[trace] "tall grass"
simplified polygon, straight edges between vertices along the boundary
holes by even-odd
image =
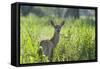
[[[95,27],[89,19],[70,19],[65,21],[65,24],[61,30],[60,34],[60,38],[59,42],[56,47],[56,48],[53,49],[53,62],[66,61],[73,61],[88,60],[95,59]],[[42,18],[35,16],[30,16],[32,15],[24,17],[22,15],[20,18],[20,36],[21,34],[20,38],[21,42],[20,40],[20,62],[21,64],[32,63],[38,63],[42,61],[42,62],[49,62],[48,59],[48,57],[43,55],[40,56],[39,54],[41,53],[39,50],[39,45],[41,40],[49,39],[52,38],[52,37],[54,33],[54,28],[50,25],[48,21],[50,19],[47,17],[40,17]],[[55,19],[57,23],[60,23],[61,21],[61,19],[57,18]],[[42,60],[41,59],[42,57]]]

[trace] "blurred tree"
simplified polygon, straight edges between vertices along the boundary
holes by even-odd
[[[28,15],[32,8],[32,6],[22,6],[21,5],[20,10],[21,15],[25,16]]]
[[[34,14],[35,15],[40,17],[45,16],[53,17],[52,16],[55,18],[55,17],[59,17],[63,19],[68,18],[78,18],[82,16],[90,17],[94,17],[95,15],[95,11],[93,10],[82,9],[70,8],[62,8],[58,7],[60,8],[56,7],[42,7],[38,6],[40,7],[36,6],[21,6],[20,11],[21,15],[25,16],[29,14],[30,13]]]
[[[35,15],[40,17],[45,16],[45,12],[43,12],[41,7],[32,7],[31,12],[32,13],[36,14]]]
[[[79,18],[80,14],[79,16],[79,9],[69,8],[68,7],[67,13],[66,11],[65,17],[68,17]]]

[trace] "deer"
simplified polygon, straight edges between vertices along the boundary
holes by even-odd
[[[54,29],[54,33],[52,38],[49,40],[42,40],[40,43],[41,48],[42,46],[42,51],[45,56],[47,56],[49,61],[52,62],[53,49],[57,46],[58,42],[59,42],[60,34],[61,29],[65,22],[64,19],[59,25],[55,25],[53,21],[51,19],[50,23]]]

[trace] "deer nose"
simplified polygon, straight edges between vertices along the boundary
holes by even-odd
[[[60,30],[57,30],[57,32],[60,32]]]

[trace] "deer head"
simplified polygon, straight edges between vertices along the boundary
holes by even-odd
[[[59,33],[61,29],[65,22],[64,19],[59,25],[55,25],[53,21],[51,19],[51,25],[54,27],[55,31],[55,32]]]

